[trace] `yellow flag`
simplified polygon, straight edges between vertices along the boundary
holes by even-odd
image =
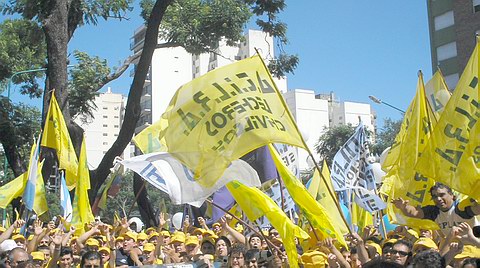
[[[159,122],[146,129],[134,138],[136,145],[145,153],[157,146],[162,150],[170,153],[193,171],[195,179],[204,186],[212,186],[232,161],[237,159],[256,148],[263,146],[269,143],[284,143],[304,148],[303,143],[290,114],[268,71],[259,56],[254,56],[209,72],[200,78],[195,79],[179,88]]]
[[[78,161],[63,115],[61,110],[57,102],[54,94],[52,94],[50,105],[48,110],[44,129],[41,144],[42,146],[52,148],[57,151],[57,156],[59,161],[60,169],[64,169],[66,173],[65,177],[66,179],[67,187],[71,190],[75,187],[78,168]]]
[[[393,181],[391,190],[389,194],[389,201],[400,197],[409,201],[412,206],[423,206],[433,204],[428,191],[430,187],[434,185],[434,181],[425,177],[420,174],[415,172],[412,167],[414,167],[430,136],[431,128],[431,122],[428,111],[429,107],[426,102],[423,78],[420,72],[417,87],[417,91],[408,113],[411,116],[404,121],[408,122],[403,139],[400,144],[400,154],[397,161],[387,174]],[[397,224],[406,225],[419,228],[434,229],[438,229],[438,227],[433,221],[417,219],[407,217],[390,202],[388,202],[387,212],[392,222]]]
[[[352,224],[357,225],[359,230],[363,230],[363,228],[369,225],[373,225],[373,215],[358,205],[357,203],[353,202],[352,205],[352,210],[351,214]]]
[[[454,92],[446,106],[439,121],[436,126],[415,168],[419,172],[437,181],[445,184],[456,190],[477,200],[480,200],[480,125],[478,122],[480,115],[480,106],[478,82],[479,68],[479,42],[477,38],[477,45],[458,83]]]
[[[432,78],[425,85],[425,94],[429,104],[434,116],[434,121],[432,117],[432,122],[438,121],[441,115],[451,96],[451,94],[440,70],[437,70]]]
[[[88,195],[88,190],[90,187],[90,182],[89,171],[87,163],[86,153],[86,149],[85,136],[83,139],[80,155],[78,167],[78,177],[73,204],[73,212],[72,225],[75,226],[78,233],[84,233],[84,224],[94,221],[94,217],[91,208]]]
[[[246,186],[237,181],[233,181],[227,184],[227,188],[244,212],[249,220],[254,221],[263,216],[267,218],[271,224],[279,233],[285,247],[289,262],[291,267],[298,267],[298,257],[294,240],[294,236],[301,239],[307,239],[309,238],[308,234],[299,227],[294,224],[276,204],[272,199],[258,189],[253,187]]]
[[[48,207],[46,198],[46,194],[44,185],[44,181],[41,170],[42,170],[44,161],[38,163],[38,169],[36,180],[35,192],[35,196],[33,205],[33,209],[37,215],[41,216],[43,214],[48,211]]]
[[[10,204],[12,200],[18,197],[22,196],[23,193],[25,188],[27,175],[27,172],[26,172],[1,187],[0,188],[0,208],[4,209]]]
[[[273,145],[269,144],[269,149],[275,164],[287,190],[299,209],[315,229],[320,231],[323,238],[331,237],[337,239],[342,245],[347,246],[342,233],[335,227],[341,224],[341,222],[333,222],[332,219],[325,208],[318,203],[308,192],[304,186],[291,172],[285,165],[283,161]],[[336,209],[335,203],[333,209]]]

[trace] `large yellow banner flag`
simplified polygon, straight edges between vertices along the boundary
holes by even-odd
[[[422,74],[419,75],[416,94],[408,112],[410,117],[405,119],[408,124],[405,129],[404,137],[400,144],[400,154],[396,163],[385,176],[393,178],[392,188],[389,194],[389,201],[397,198],[402,198],[409,201],[412,206],[433,204],[428,191],[431,186],[433,186],[434,181],[423,176],[415,171],[412,167],[414,167],[430,136],[432,124],[430,118],[431,113],[428,112],[429,107],[426,101],[424,85]],[[407,217],[390,202],[388,202],[387,212],[392,222],[398,224],[421,228],[432,229],[439,228],[433,221],[417,219]]]
[[[294,238],[307,239],[309,238],[308,234],[299,227],[293,223],[277,205],[272,199],[258,189],[253,187],[248,187],[237,181],[232,181],[226,185],[233,197],[244,212],[249,220],[253,222],[262,216],[266,217],[274,228],[278,231],[281,238],[287,254],[290,267],[298,267],[298,255],[296,249]]]
[[[26,172],[1,187],[0,188],[0,208],[4,209],[10,204],[12,200],[18,197],[22,196],[23,193],[25,188],[27,177],[27,172]]]
[[[438,121],[451,96],[451,94],[440,70],[437,70],[433,76],[425,85],[425,94],[429,104],[434,116],[435,120],[431,120],[435,122]]]
[[[145,153],[155,148],[170,153],[193,171],[196,180],[207,187],[213,185],[232,161],[237,159],[256,148],[263,146],[269,143],[284,143],[304,148],[302,140],[281,95],[278,91],[269,73],[259,56],[254,56],[207,73],[203,76],[193,80],[179,88],[159,122],[146,129],[134,138],[136,145]]]
[[[70,190],[74,188],[76,183],[76,176],[78,168],[78,160],[71,140],[69,134],[62,112],[57,102],[54,94],[52,93],[51,99],[47,115],[42,138],[41,146],[52,148],[57,151],[57,156],[59,161],[60,169],[64,169],[66,172],[66,180],[67,186]]]
[[[434,130],[415,168],[419,172],[435,180],[443,183],[458,191],[475,199],[480,200],[480,159],[480,125],[478,122],[480,115],[480,106],[478,80],[479,72],[479,42],[477,39],[477,45],[462,75],[452,96],[446,106],[441,117]]]
[[[81,149],[78,168],[78,177],[73,204],[72,221],[72,225],[76,226],[77,234],[84,233],[84,224],[94,221],[94,217],[91,208],[88,195],[88,189],[90,189],[90,180],[89,171],[87,163],[86,144],[84,135]]]
[[[309,193],[305,187],[285,165],[283,161],[273,145],[269,144],[269,149],[275,164],[287,190],[301,212],[315,229],[320,231],[323,239],[329,237],[336,238],[338,242],[347,247],[347,245],[341,232],[336,226],[341,225],[343,220],[341,218],[339,222],[334,222],[325,208],[318,203]],[[335,203],[334,207],[330,209],[336,209]],[[339,213],[338,208],[336,213]]]

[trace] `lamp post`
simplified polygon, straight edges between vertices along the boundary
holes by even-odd
[[[372,95],[369,95],[369,98],[374,102],[378,104],[384,104],[398,111],[404,115],[405,113],[405,111],[386,102],[385,102],[382,100]]]

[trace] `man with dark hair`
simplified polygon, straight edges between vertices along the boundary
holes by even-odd
[[[258,258],[260,251],[260,250],[255,248],[248,250],[245,254],[245,266],[249,268],[258,268]]]
[[[72,249],[68,247],[65,247],[61,249],[59,257],[58,266],[61,268],[71,268],[73,265],[74,258]]]
[[[244,246],[240,244],[235,244],[231,249],[229,260],[230,266],[228,267],[236,268],[240,268],[245,266],[245,248]]]
[[[389,261],[397,263],[406,267],[409,263],[412,255],[412,245],[409,241],[405,240],[397,240],[393,245],[389,252],[387,259]]]
[[[441,268],[445,267],[445,262],[441,255],[437,251],[433,250],[427,250],[419,253],[414,256],[412,263],[414,268]]]
[[[478,223],[475,216],[480,214],[480,204],[476,203],[472,205],[468,206],[461,210],[458,205],[459,204],[450,187],[438,182],[430,188],[430,193],[435,205],[430,205],[422,207],[415,207],[409,204],[409,201],[399,198],[392,201],[395,206],[403,212],[406,216],[423,219],[428,219],[436,222],[445,236],[448,235],[453,227],[458,225],[463,222],[467,222],[471,226],[477,226]]]
[[[87,251],[82,257],[80,265],[80,268],[103,268],[103,266],[102,257],[100,253],[96,251]]]

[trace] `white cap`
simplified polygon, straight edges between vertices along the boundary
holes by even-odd
[[[14,240],[8,239],[0,243],[0,254],[11,250],[15,248],[19,247]]]

